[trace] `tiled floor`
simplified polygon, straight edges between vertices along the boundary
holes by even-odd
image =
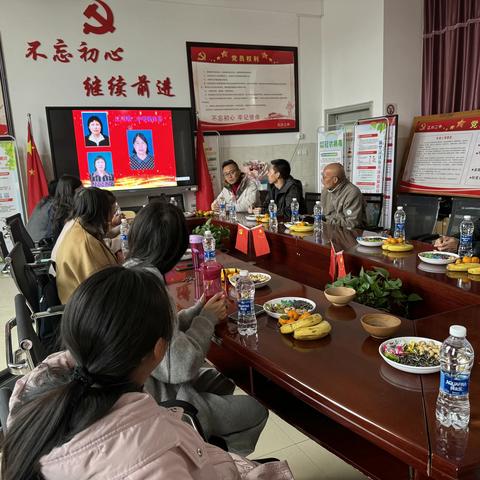
[[[261,435],[255,452],[249,457],[253,459],[271,457],[287,460],[296,480],[366,480],[365,476],[326,450],[284,421],[274,413],[270,412],[269,419],[264,430]],[[5,355],[4,324],[14,315],[14,305],[13,300],[17,291],[12,279],[8,276],[0,275],[0,369],[4,369],[6,365]],[[237,389],[236,394],[245,394],[242,390]]]

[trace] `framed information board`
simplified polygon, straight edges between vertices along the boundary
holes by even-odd
[[[407,157],[398,190],[405,192],[455,196],[480,197],[480,110],[474,111],[428,116],[415,117],[410,138],[410,143]]]
[[[235,134],[288,132],[299,131],[297,47],[287,47],[187,42],[187,53],[192,103],[202,129],[218,131],[222,134]]]

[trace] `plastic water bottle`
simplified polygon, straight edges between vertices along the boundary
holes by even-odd
[[[254,282],[250,279],[248,270],[241,270],[236,285],[237,296],[238,316],[237,327],[240,335],[255,335],[257,332],[257,321],[254,308],[255,288]]]
[[[170,197],[170,199],[169,203],[175,206],[176,207],[178,207],[178,204],[175,198],[174,197]]]
[[[218,202],[219,208],[219,214],[220,218],[225,219],[226,217],[226,201],[223,195],[221,196],[220,197]]]
[[[440,385],[436,408],[436,418],[443,425],[447,427],[451,426],[457,429],[467,428],[470,419],[469,386],[470,374],[474,359],[474,352],[472,346],[466,339],[466,328],[458,325],[450,326],[449,336],[443,343],[440,352],[440,364],[441,368],[440,377]]]
[[[127,220],[125,218],[121,220],[120,229],[120,241],[121,249],[124,259],[127,257],[129,249],[128,246],[128,238],[129,226]]]
[[[215,239],[210,231],[206,231],[203,238],[204,261],[201,267],[204,293],[207,301],[216,294],[222,291],[221,275],[222,265],[216,261]]]
[[[231,222],[235,222],[237,221],[236,212],[236,205],[235,200],[232,199],[229,203],[228,207],[229,213],[229,221]]]
[[[269,227],[270,229],[274,229],[278,228],[277,207],[277,206],[274,200],[270,200],[269,207],[268,205],[269,219]]]
[[[314,232],[320,232],[322,229],[322,210],[321,203],[320,201],[316,201],[313,211],[314,221]]]
[[[299,203],[297,199],[293,198],[290,206],[291,212],[291,223],[295,223],[300,221],[299,212]]]
[[[404,210],[403,211],[403,206],[398,206],[394,216],[394,238],[401,238],[405,239],[405,232],[406,214]]]
[[[458,253],[460,257],[469,256],[473,256],[473,242],[474,224],[472,220],[470,215],[465,215],[460,225],[459,230],[460,234],[459,243]]]

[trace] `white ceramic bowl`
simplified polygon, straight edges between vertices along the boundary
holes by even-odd
[[[454,262],[460,257],[457,254],[448,252],[429,251],[425,252],[418,253],[419,259],[423,262],[434,265],[446,265]],[[424,254],[436,254],[444,258],[429,258]]]
[[[271,279],[270,275],[263,272],[249,272],[249,275],[258,275],[263,277],[263,281],[255,281],[254,279],[255,288],[260,288],[268,284],[268,283]],[[230,277],[229,276],[229,281],[234,288],[235,286],[239,276],[239,274],[235,274]]]
[[[387,237],[375,236],[365,236],[363,237],[357,237],[356,240],[360,245],[368,247],[377,247],[382,246],[383,243],[386,238]]]
[[[287,300],[297,300],[302,301],[311,305],[308,309],[308,313],[314,311],[317,305],[312,301],[308,299],[300,297],[281,297],[274,299],[270,300],[264,303],[263,307],[266,313],[272,317],[277,319],[281,316],[286,314],[285,312],[279,313],[273,312],[268,309],[269,305],[281,302],[282,300],[286,301]]]

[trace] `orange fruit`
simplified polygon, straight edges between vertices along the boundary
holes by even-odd
[[[480,258],[478,257],[472,257],[471,259],[471,263],[480,263]]]
[[[463,256],[463,263],[471,263],[472,259],[472,257],[465,256],[464,258]]]

